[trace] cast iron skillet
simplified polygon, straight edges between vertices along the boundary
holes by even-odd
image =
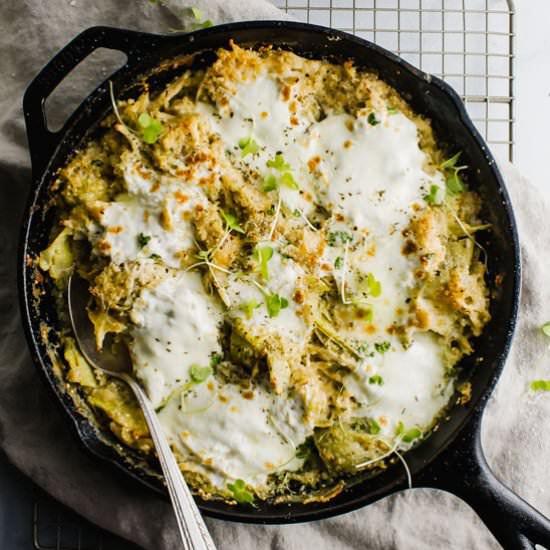
[[[458,95],[442,81],[418,70],[394,55],[371,43],[344,33],[318,26],[277,21],[228,24],[183,35],[160,36],[104,27],[91,28],[82,33],[53,58],[29,86],[24,97],[24,105],[34,182],[24,223],[19,262],[19,282],[24,324],[34,359],[71,419],[82,442],[94,454],[110,462],[150,487],[162,490],[158,475],[131,453],[121,454],[107,435],[102,434],[81,408],[76,406],[55,374],[56,359],[48,351],[56,341],[55,330],[44,336],[43,325],[56,326],[56,315],[52,300],[29,260],[46,247],[54,215],[46,207],[54,171],[65,163],[75,149],[110,109],[107,82],[102,83],[79,107],[58,133],[47,130],[43,106],[46,98],[72,69],[97,48],[104,47],[122,51],[128,56],[127,63],[111,77],[118,95],[130,96],[142,90],[136,84],[138,77],[158,69],[149,80],[151,89],[159,88],[178,71],[174,64],[162,63],[182,55],[203,52],[189,61],[196,66],[208,64],[214,59],[213,50],[228,45],[230,39],[249,45],[267,43],[288,48],[301,55],[338,60],[353,59],[357,65],[376,71],[411,103],[414,110],[431,118],[438,139],[453,152],[460,150],[486,206],[485,216],[494,225],[484,244],[488,251],[490,284],[493,288],[492,320],[476,343],[476,354],[463,362],[464,374],[472,381],[472,397],[469,404],[451,407],[448,418],[428,439],[406,455],[414,486],[439,488],[456,494],[472,506],[505,548],[533,548],[535,542],[550,547],[550,522],[498,481],[487,466],[480,444],[480,428],[483,409],[497,381],[509,349],[517,314],[520,283],[520,264],[518,238],[509,198],[494,159],[468,117]],[[405,472],[398,463],[377,475],[363,474],[353,486],[327,503],[279,505],[261,503],[256,509],[217,502],[199,502],[204,513],[222,519],[258,523],[286,523],[322,519],[358,508],[406,487]],[[38,300],[36,291],[45,291]]]

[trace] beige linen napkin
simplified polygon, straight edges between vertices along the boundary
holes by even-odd
[[[116,475],[81,449],[30,360],[19,319],[15,275],[17,242],[24,202],[30,183],[30,171],[20,99],[27,83],[57,50],[87,26],[103,24],[160,32],[182,27],[190,6],[176,0],[165,0],[163,5],[147,0],[23,0],[2,3],[0,10],[0,141],[0,423],[0,444],[12,462],[55,497],[94,522],[151,550],[172,550],[178,547],[175,523],[168,502]],[[550,205],[509,165],[502,166],[518,219],[524,266],[523,294],[518,328],[510,358],[484,417],[483,445],[494,471],[507,485],[544,513],[550,516],[550,470],[547,465],[550,454],[550,438],[546,437],[550,415],[550,394],[535,394],[527,388],[531,379],[550,378],[550,343],[537,328],[550,318],[550,286],[548,282],[546,251],[550,249]],[[497,543],[470,508],[457,498],[443,492],[417,489],[396,494],[361,510],[331,520],[292,526],[254,526],[207,520],[220,549],[229,550],[283,549],[287,550],[372,549],[498,549]],[[263,0],[195,0],[191,2],[217,23],[237,19],[280,18],[281,13]],[[76,91],[69,87],[64,99],[68,104]]]

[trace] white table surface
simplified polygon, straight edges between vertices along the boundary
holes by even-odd
[[[515,0],[516,10],[516,68],[515,94],[516,98],[515,109],[515,155],[514,162],[521,172],[550,197],[550,34],[549,30],[550,20],[550,0]]]

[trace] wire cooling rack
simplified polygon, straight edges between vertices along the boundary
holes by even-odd
[[[513,159],[513,142],[514,22],[514,5],[512,0],[271,0],[274,4],[298,20],[332,27],[360,36],[396,53],[424,71],[443,78],[462,96],[469,114],[494,153],[502,158]]]
[[[271,0],[274,4],[299,20],[328,26],[352,33],[372,41],[400,55],[414,65],[449,82],[462,97],[469,113],[479,130],[496,154],[503,158],[513,159],[514,6],[512,0]],[[101,531],[37,490],[33,516],[33,540],[36,550],[139,550],[137,547]]]

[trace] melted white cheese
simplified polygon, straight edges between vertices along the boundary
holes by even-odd
[[[296,469],[302,464],[302,460],[295,458],[296,448],[309,434],[301,422],[302,410],[298,407],[292,407],[292,401],[278,398],[259,386],[247,394],[237,386],[227,384],[221,387],[213,380],[197,386],[181,398],[173,398],[159,415],[162,423],[169,437],[185,458],[190,453],[218,475],[209,477],[221,489],[225,488],[225,483],[240,479],[258,488],[264,485],[268,475],[282,468],[292,470]]]
[[[153,290],[144,289],[136,301],[130,314],[135,325],[131,330],[132,341],[130,345],[130,350],[135,373],[142,383],[155,407],[160,406],[171,394],[174,390],[190,381],[189,368],[194,364],[204,366],[209,364],[211,355],[220,351],[219,330],[222,318],[222,311],[219,303],[205,292],[200,275],[195,272],[187,272],[165,280]]]

